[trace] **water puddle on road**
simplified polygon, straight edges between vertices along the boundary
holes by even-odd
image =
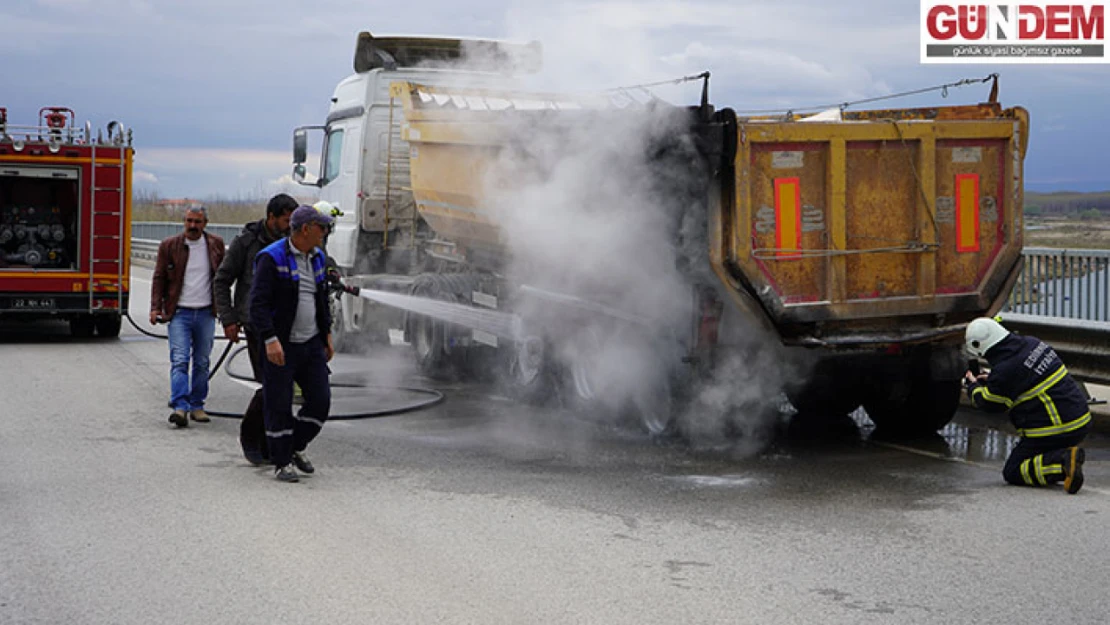
[[[887,437],[871,423],[862,407],[851,414],[852,420],[857,424],[864,439],[875,444],[909,450],[949,459],[975,463],[1003,463],[1020,439],[1017,435],[997,429],[1003,422],[990,423],[991,419],[1004,418],[973,414],[961,411],[955,420],[933,436],[910,438]]]
[[[753,487],[761,484],[766,481],[755,478],[741,475],[731,474],[724,475],[692,475],[668,476],[667,479],[676,482],[702,487],[731,488]]]

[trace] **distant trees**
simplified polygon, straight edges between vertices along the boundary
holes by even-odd
[[[171,222],[181,221],[184,216],[184,206],[199,202],[207,209],[210,223],[233,224],[241,224],[260,219],[265,215],[265,208],[270,196],[261,194],[256,197],[238,197],[230,198],[218,195],[208,197],[202,200],[169,200],[162,198],[155,192],[148,189],[136,189],[132,196],[132,221]],[[297,198],[303,203],[311,203],[316,201],[310,198]]]
[[[1091,214],[1099,218],[1105,213],[1110,213],[1110,192],[1086,193],[1061,192],[1057,193],[1041,193],[1025,192],[1024,213],[1028,216],[1085,216]]]

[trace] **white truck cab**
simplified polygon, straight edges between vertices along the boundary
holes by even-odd
[[[298,183],[319,188],[319,199],[329,201],[343,212],[327,242],[327,251],[345,276],[410,275],[418,270],[413,244],[418,238],[431,235],[426,224],[418,216],[409,186],[409,146],[402,140],[403,116],[401,104],[390,97],[390,84],[401,80],[431,85],[514,87],[516,75],[539,71],[541,54],[539,42],[517,43],[479,39],[398,36],[376,37],[365,31],[358,34],[354,62],[355,73],[343,79],[334,90],[324,124],[294,129],[293,177]],[[338,335],[359,331],[362,301],[346,300],[333,329]],[[319,173],[315,180],[307,180],[308,134],[319,131],[323,133]]]

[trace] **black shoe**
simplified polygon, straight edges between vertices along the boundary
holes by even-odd
[[[299,476],[291,463],[275,469],[275,477],[278,481],[289,482],[291,483],[299,481]]]
[[[1084,478],[1082,470],[1082,466],[1085,461],[1085,452],[1082,448],[1076,447],[1070,447],[1068,451],[1065,468],[1066,477],[1064,483],[1065,491],[1069,494],[1076,494],[1081,488],[1084,482]]]
[[[168,419],[169,423],[176,425],[179,428],[183,428],[188,427],[188,418],[186,412],[183,410],[174,410],[170,415]]]
[[[304,452],[294,452],[292,458],[293,463],[295,464],[297,469],[307,474],[312,474],[315,470],[313,465],[303,453]]]

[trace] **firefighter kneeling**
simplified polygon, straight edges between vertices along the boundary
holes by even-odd
[[[1021,439],[1005,463],[1003,475],[1008,484],[1043,486],[1063,480],[1066,493],[1075,494],[1082,488],[1085,451],[1078,446],[1086,436],[1091,416],[1085,395],[1051,346],[1034,337],[1013,335],[993,319],[979,318],[968,324],[965,337],[966,348],[972,357],[986,359],[991,367],[989,375],[976,375],[969,371],[965,374],[965,387],[971,400],[977,408],[994,412],[1009,411],[1009,416]]]

